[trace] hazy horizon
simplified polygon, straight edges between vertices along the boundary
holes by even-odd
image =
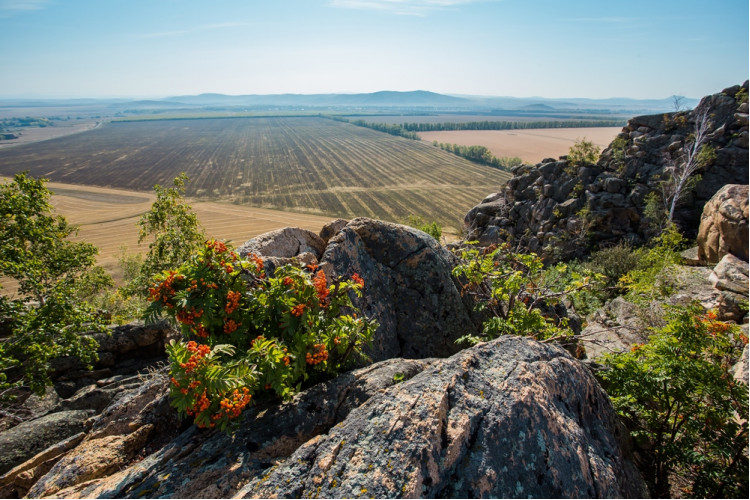
[[[56,99],[89,98],[155,99],[209,93],[230,95],[315,94],[346,94],[424,90],[447,95],[566,99],[663,99],[676,94],[697,99],[748,79],[748,2],[744,0],[635,1],[620,3],[585,0],[564,3],[554,0],[284,0],[269,2],[219,0],[211,3],[173,0],[0,0],[0,41],[5,48],[0,55],[0,99]]]

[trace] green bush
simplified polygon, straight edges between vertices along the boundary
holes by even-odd
[[[627,242],[621,242],[615,245],[597,250],[592,253],[589,260],[586,264],[587,268],[596,273],[602,275],[605,279],[604,286],[610,290],[608,294],[611,297],[624,291],[619,284],[621,278],[638,267],[639,263],[639,254]]]
[[[735,379],[729,371],[748,341],[737,325],[717,321],[714,313],[704,313],[699,305],[669,310],[667,326],[654,332],[647,344],[635,344],[629,352],[605,355],[602,361],[608,369],[602,373],[605,388],[617,410],[631,431],[642,457],[640,467],[655,499],[670,497],[670,479],[674,474],[687,484],[681,493],[692,497],[745,498],[748,490],[748,462],[745,453],[748,441],[748,388],[746,383]]]
[[[544,312],[565,298],[569,298],[591,288],[596,277],[588,273],[579,273],[570,269],[564,264],[556,265],[556,272],[544,272],[542,260],[535,254],[524,254],[512,252],[508,244],[486,248],[467,247],[460,251],[460,263],[453,270],[453,275],[466,283],[462,293],[472,295],[477,302],[477,309],[487,315],[480,335],[466,335],[458,341],[473,344],[507,334],[526,336],[542,341],[562,340],[569,339],[573,334],[567,323],[567,318]]]
[[[291,265],[278,267],[273,278],[265,276],[262,260],[254,256],[245,261],[223,243],[211,240],[179,268],[159,274],[149,290],[148,322],[165,314],[179,326],[186,341],[172,341],[167,349],[171,366],[171,402],[181,414],[191,416],[199,427],[226,429],[258,393],[271,391],[286,399],[299,390],[306,380],[316,381],[334,375],[364,356],[362,351],[378,326],[376,321],[361,317],[352,302],[352,296],[360,296],[365,284],[356,273],[349,279],[335,279],[329,282],[323,270],[309,265],[307,270]]]
[[[588,164],[595,164],[598,160],[600,152],[600,148],[584,138],[577,141],[569,150],[567,157],[568,164],[572,167],[579,167]]]
[[[429,223],[425,222],[423,218],[415,215],[411,215],[406,219],[405,224],[409,226],[422,231],[428,234],[438,241],[440,241],[442,234],[442,228],[435,220]]]

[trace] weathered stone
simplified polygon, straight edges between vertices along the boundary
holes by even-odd
[[[281,405],[260,403],[243,413],[242,422],[232,436],[216,431],[199,431],[194,425],[139,462],[89,481],[71,483],[72,471],[79,471],[78,463],[83,462],[91,469],[97,467],[96,452],[91,448],[77,461],[72,461],[64,468],[58,465],[45,479],[45,491],[56,491],[55,496],[69,498],[147,498],[162,497],[189,498],[230,498],[236,495],[238,489],[252,478],[263,476],[275,461],[287,458],[300,446],[317,435],[325,433],[348,416],[349,412],[386,388],[409,379],[429,366],[434,360],[414,360],[392,359],[341,375],[333,380],[315,386],[297,395],[290,401]],[[29,496],[44,493],[39,486],[34,488]],[[165,378],[160,383],[165,389],[168,383]],[[130,418],[139,418],[131,413]]]
[[[84,430],[84,422],[93,415],[93,411],[73,410],[49,414],[36,419],[23,422],[12,428],[0,433],[0,447],[3,451],[0,455],[0,474],[3,474],[52,445]]]
[[[321,237],[314,233],[305,229],[288,227],[260,235],[244,243],[237,251],[240,255],[244,257],[250,254],[254,254],[269,257],[278,257],[287,258],[294,257],[302,253],[310,252],[319,259],[325,247],[325,243]]]
[[[319,234],[320,237],[326,246],[328,241],[344,227],[350,222],[345,219],[336,219],[324,225]],[[317,256],[319,259],[320,255]]]
[[[504,337],[439,361],[413,378],[372,397],[327,434],[307,442],[290,457],[252,480],[238,491],[238,497],[326,497],[349,498],[367,496],[379,498],[424,497],[428,498],[529,497],[579,498],[636,497],[646,496],[645,485],[633,465],[622,456],[617,420],[609,400],[587,369],[559,348],[516,337]]]
[[[716,193],[704,208],[697,240],[699,248],[699,254],[702,258],[711,263],[717,263],[725,254],[732,254],[743,260],[748,261],[748,184],[740,185],[735,184],[726,186]]]
[[[57,492],[85,482],[108,476],[115,472],[128,466],[137,455],[144,454],[147,445],[158,447],[175,437],[178,426],[176,411],[169,406],[168,395],[168,379],[163,370],[153,374],[139,386],[124,394],[109,406],[93,420],[90,430],[80,444],[59,459],[46,474],[35,483],[28,493],[29,497],[56,496],[68,496]]]
[[[363,218],[353,220],[330,241],[320,262],[327,275],[348,277],[357,272],[365,281],[365,292],[359,304],[363,313],[378,320],[380,324],[370,354],[375,361],[395,357],[422,358],[447,356],[459,350],[455,342],[472,324],[471,305],[465,304],[459,290],[460,286],[450,274],[456,263],[456,258],[436,241],[421,231],[405,226]]]
[[[714,268],[709,280],[713,286],[721,290],[726,290],[741,294],[748,295],[748,262],[740,259],[731,254],[726,254]]]

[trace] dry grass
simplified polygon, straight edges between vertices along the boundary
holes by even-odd
[[[557,158],[568,153],[569,148],[578,140],[585,138],[604,150],[621,131],[621,127],[599,127],[597,128],[565,128],[543,129],[494,130],[460,131],[422,132],[418,134],[424,141],[448,143],[469,146],[474,145],[485,146],[497,157],[520,157],[524,162],[535,164],[546,158]]]

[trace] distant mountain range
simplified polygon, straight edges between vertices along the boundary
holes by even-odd
[[[21,99],[0,99],[0,107],[73,106],[107,106],[113,110],[144,111],[216,109],[238,110],[267,109],[324,110],[328,109],[369,111],[376,110],[410,112],[464,112],[496,114],[506,111],[532,114],[537,113],[564,112],[619,113],[631,115],[673,111],[673,97],[661,99],[636,99],[624,98],[594,99],[576,98],[558,99],[535,97],[526,98],[460,95],[447,95],[421,90],[404,92],[392,91],[352,94],[307,94],[229,95],[213,93],[167,97],[162,99],[141,100],[117,99],[55,99],[51,100]],[[682,104],[688,109],[697,105],[698,99],[683,98]]]

